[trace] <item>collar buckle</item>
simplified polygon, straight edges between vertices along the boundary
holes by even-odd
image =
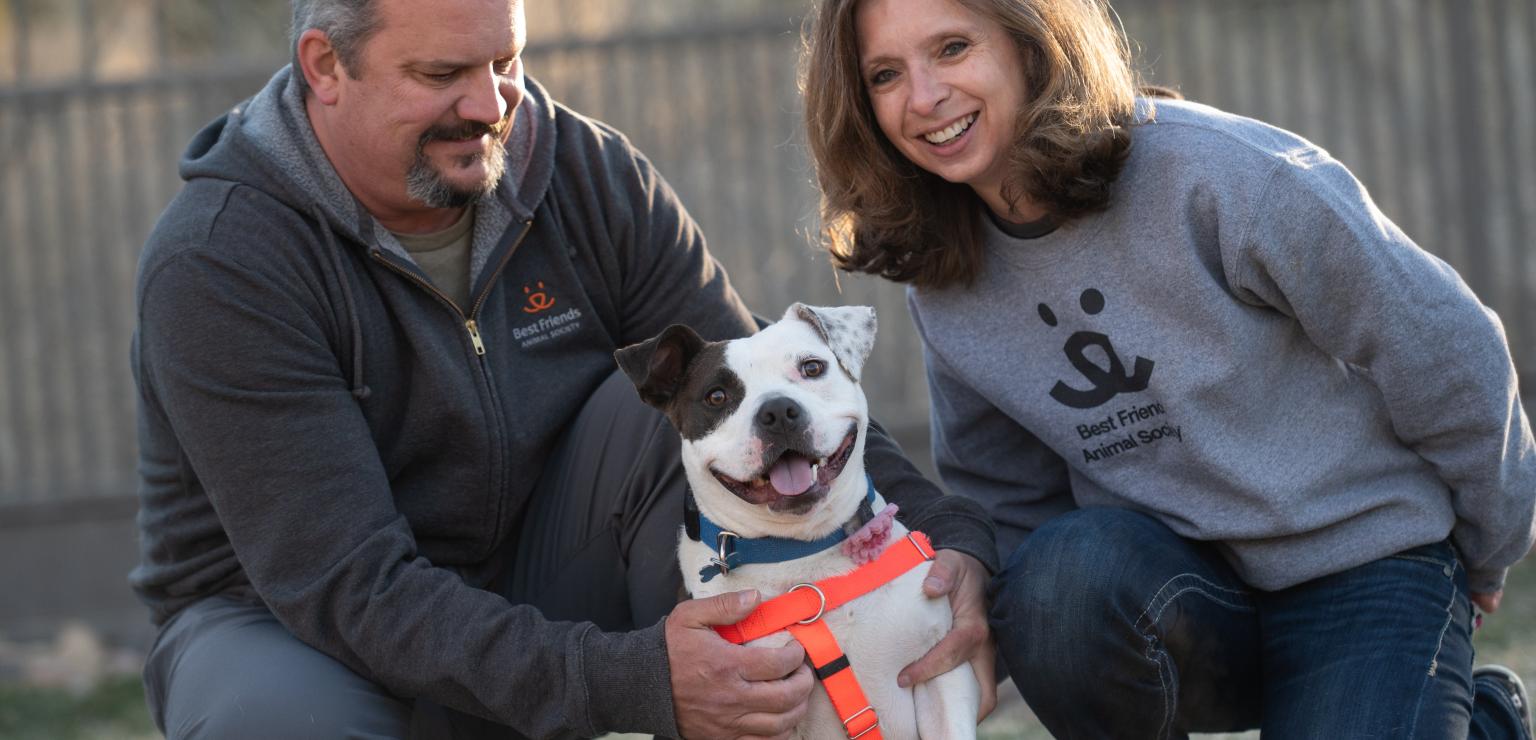
[[[717,556],[710,559],[711,564],[717,567],[721,575],[727,575],[731,569],[729,561],[730,556],[734,554],[734,543],[740,536],[733,532],[722,530],[717,536]]]

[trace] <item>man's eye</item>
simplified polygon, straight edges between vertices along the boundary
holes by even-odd
[[[493,66],[494,72],[499,75],[506,76],[511,75],[517,68],[517,59],[509,59],[507,60],[499,60]]]
[[[719,407],[724,405],[728,400],[728,395],[722,388],[714,388],[707,393],[704,400],[707,405],[713,407]]]
[[[807,378],[814,378],[821,377],[826,371],[826,362],[819,359],[810,359],[802,362],[800,366],[800,370],[803,376]]]
[[[430,81],[440,83],[447,83],[452,81],[458,74],[457,70],[439,73],[423,73],[423,76]]]

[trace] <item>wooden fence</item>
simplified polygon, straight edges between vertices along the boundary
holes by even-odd
[[[1503,318],[1521,368],[1536,374],[1536,25],[1536,5],[1529,0],[1120,0],[1116,6],[1152,81],[1179,87],[1189,97],[1290,128],[1328,148],[1365,182],[1385,212],[1431,251],[1447,259]],[[249,53],[164,64],[125,80],[93,75],[41,82],[16,71],[0,91],[0,520],[39,507],[127,501],[135,489],[134,396],[126,353],[133,326],[132,277],[139,247],[160,210],[178,188],[174,167],[183,144],[202,123],[257,89],[284,57],[279,27],[264,56]],[[921,360],[899,287],[835,274],[810,244],[816,202],[801,137],[794,74],[801,2],[761,5],[789,9],[767,20],[715,20],[593,37],[533,38],[526,66],[560,99],[627,132],[678,189],[753,308],[773,316],[791,301],[875,304],[882,326],[868,384],[875,413],[898,429],[919,432],[926,426],[927,405]],[[13,42],[26,30],[7,24]]]

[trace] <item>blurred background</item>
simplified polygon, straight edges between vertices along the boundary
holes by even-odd
[[[153,634],[124,577],[136,559],[134,391],[126,353],[134,324],[133,275],[142,240],[179,185],[175,165],[184,143],[202,124],[255,91],[287,57],[288,0],[0,0],[0,730],[0,737],[155,737],[143,711],[135,672]],[[1446,259],[1502,318],[1530,398],[1536,369],[1536,8],[1532,0],[1120,0],[1114,2],[1149,81],[1179,89],[1188,97],[1294,130],[1330,150],[1364,182],[1384,212],[1430,251]],[[813,244],[816,200],[801,134],[795,70],[804,0],[527,0],[530,36],[526,68],[562,102],[624,130],[678,190],[751,306],[774,317],[791,301],[874,304],[883,321],[866,385],[875,412],[927,466],[927,397],[920,356],[900,287],[835,273]],[[1503,662],[1536,677],[1536,565],[1517,567],[1505,607],[1477,637],[1481,662]],[[983,727],[990,737],[1039,736],[1021,703],[1013,701]]]

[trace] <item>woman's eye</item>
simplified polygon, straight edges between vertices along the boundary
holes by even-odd
[[[826,370],[826,363],[818,359],[810,359],[801,363],[800,370],[803,376],[807,378],[816,378],[822,376]]]
[[[950,57],[957,55],[965,50],[970,45],[966,42],[962,41],[952,41],[945,45],[941,53],[942,56]]]
[[[896,76],[894,70],[885,69],[877,72],[870,77],[869,83],[873,86],[878,86],[890,81]]]
[[[704,400],[707,405],[713,407],[719,407],[724,405],[728,399],[727,393],[722,389],[718,388],[714,388],[707,393]]]

